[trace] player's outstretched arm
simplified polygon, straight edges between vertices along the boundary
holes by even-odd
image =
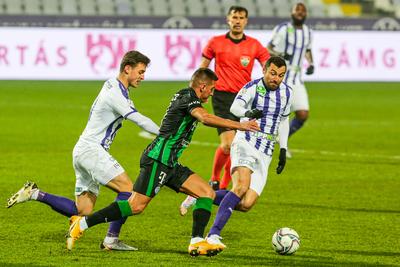
[[[159,133],[159,126],[156,124],[149,118],[143,115],[138,112],[135,112],[130,114],[125,118],[133,122],[139,126],[139,127],[148,132],[153,134],[158,135]]]
[[[207,110],[201,107],[196,107],[198,108],[194,108],[191,112],[191,115],[206,126],[215,127],[227,128],[244,131],[258,131],[261,129],[260,128],[256,121],[253,120],[245,122],[238,122],[227,119],[224,119],[214,115],[207,112]]]

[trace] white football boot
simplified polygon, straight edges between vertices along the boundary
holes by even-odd
[[[216,234],[209,235],[206,239],[208,243],[217,246],[217,247],[219,250],[220,251],[224,250],[226,247],[226,245],[221,242],[222,237]]]
[[[32,195],[38,188],[35,182],[27,181],[21,189],[14,194],[7,200],[7,204],[6,207],[9,208],[19,203],[22,203],[30,200]]]
[[[100,244],[100,248],[104,250],[108,250],[123,251],[137,251],[138,249],[138,248],[130,246],[124,243],[120,240],[116,238],[116,239],[109,243],[104,241]]]

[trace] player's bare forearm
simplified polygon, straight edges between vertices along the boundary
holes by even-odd
[[[306,50],[305,57],[309,64],[310,65],[314,65],[313,62],[313,58],[311,50]]]
[[[203,56],[201,60],[200,66],[198,67],[203,68],[208,68],[211,61],[212,60],[210,60],[207,58],[206,58]]]
[[[239,130],[246,131],[246,130],[253,131],[259,131],[260,129],[258,124],[254,121],[243,122],[241,123],[227,119],[222,118],[209,113],[203,108],[196,108],[192,110],[191,115],[206,126],[214,127],[227,128],[235,130]]]

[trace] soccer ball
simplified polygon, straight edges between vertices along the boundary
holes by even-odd
[[[274,234],[272,238],[272,245],[276,252],[282,255],[290,255],[296,252],[298,249],[300,245],[300,239],[298,233],[294,230],[290,228],[285,227],[277,230]]]

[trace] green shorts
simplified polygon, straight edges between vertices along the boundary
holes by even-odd
[[[188,168],[179,164],[179,163],[174,167],[170,167],[159,162],[151,158],[144,154],[143,153],[140,162],[140,173],[133,187],[134,191],[142,194],[152,198],[160,191],[161,187],[165,185],[176,191],[178,193],[183,184],[194,172]]]

